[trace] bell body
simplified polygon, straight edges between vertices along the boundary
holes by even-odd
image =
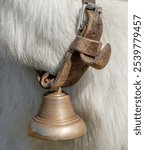
[[[28,135],[32,136],[32,137],[44,140],[67,140],[76,138],[81,136],[85,134],[86,132],[86,126],[84,122],[74,111],[69,95],[65,93],[61,92],[53,92],[53,93],[45,95],[44,95],[42,103],[38,114],[33,118],[29,128],[28,131]]]

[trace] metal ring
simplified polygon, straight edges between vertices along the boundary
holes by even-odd
[[[79,32],[83,30],[83,29],[86,24],[86,17],[85,13],[86,9],[91,10],[98,11],[100,14],[102,11],[102,7],[101,7],[96,4],[85,2],[87,3],[83,4],[80,10],[79,15],[79,20],[77,29]]]

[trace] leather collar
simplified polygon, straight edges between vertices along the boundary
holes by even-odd
[[[106,45],[101,51],[102,43],[100,40],[102,35],[103,28],[103,24],[101,16],[100,8],[99,6],[95,4],[95,0],[82,0],[83,5],[80,12],[79,29],[78,35],[76,35],[76,37],[72,43],[71,42],[70,48],[67,52],[65,57],[63,66],[62,67],[59,71],[57,75],[58,76],[51,75],[45,71],[37,71],[38,75],[38,79],[40,84],[43,88],[45,88],[57,91],[60,87],[68,87],[73,85],[80,80],[80,79],[86,71],[88,68],[90,66],[96,69],[101,69],[105,67],[109,60],[111,52],[111,48],[110,44],[106,44]]]

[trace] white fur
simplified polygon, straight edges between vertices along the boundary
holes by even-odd
[[[69,46],[75,37],[79,10],[81,6],[81,0],[0,0],[0,149],[3,150],[127,150],[127,1],[111,0],[98,0],[99,5],[103,6],[103,14],[104,30],[102,38],[103,43],[109,42],[112,47],[112,53],[110,61],[106,68],[100,71],[90,68],[79,82],[75,85],[73,87],[64,89],[66,91],[70,94],[76,111],[86,122],[88,130],[87,135],[79,139],[69,141],[57,142],[50,141],[48,142],[37,140],[27,136],[26,131],[29,125],[30,120],[38,111],[41,100],[41,96],[44,91],[37,82],[36,76],[34,68],[47,70],[52,73],[56,73]]]

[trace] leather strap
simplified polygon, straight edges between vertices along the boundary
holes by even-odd
[[[92,40],[81,36],[77,36],[76,38],[72,43],[70,48],[76,51],[84,54],[89,56],[96,57],[98,53],[98,52],[101,48],[102,47],[102,43],[99,41]]]
[[[95,68],[96,69],[101,69],[105,67],[109,60],[111,52],[111,48],[110,44],[106,44],[106,46],[101,50],[102,43],[100,41],[102,35],[103,25],[102,20],[100,14],[97,10],[94,10],[86,9],[86,13],[87,19],[88,17],[87,23],[81,32],[79,36],[78,34],[70,46],[70,48],[66,54],[63,67],[61,68],[56,77],[56,78],[49,79],[49,74],[43,74],[40,79],[40,85],[44,88],[49,88],[53,90],[58,90],[59,87],[67,87],[71,86],[77,82],[77,80],[78,82],[84,73],[85,73],[89,66],[91,66]],[[86,2],[95,4],[95,0],[82,0],[83,3],[87,3]]]
[[[82,0],[82,3],[86,3],[87,2],[95,4],[96,2],[96,0]]]
[[[76,52],[75,49],[70,49],[72,50],[69,50],[66,56],[64,65],[63,67],[58,74],[56,79],[53,85],[53,89],[57,89],[57,88],[62,86],[63,87],[71,86],[77,82],[82,76],[85,73],[89,66],[83,61],[82,60],[80,56],[80,53]],[[99,16],[99,14],[93,11],[87,11],[88,16],[89,20],[88,19],[88,24],[82,33],[85,33],[81,36],[90,40],[100,40],[102,33],[102,21]],[[72,47],[73,47],[74,43],[73,41],[73,45],[69,46]],[[99,19],[94,19],[97,18]],[[81,49],[83,49],[82,47]]]

